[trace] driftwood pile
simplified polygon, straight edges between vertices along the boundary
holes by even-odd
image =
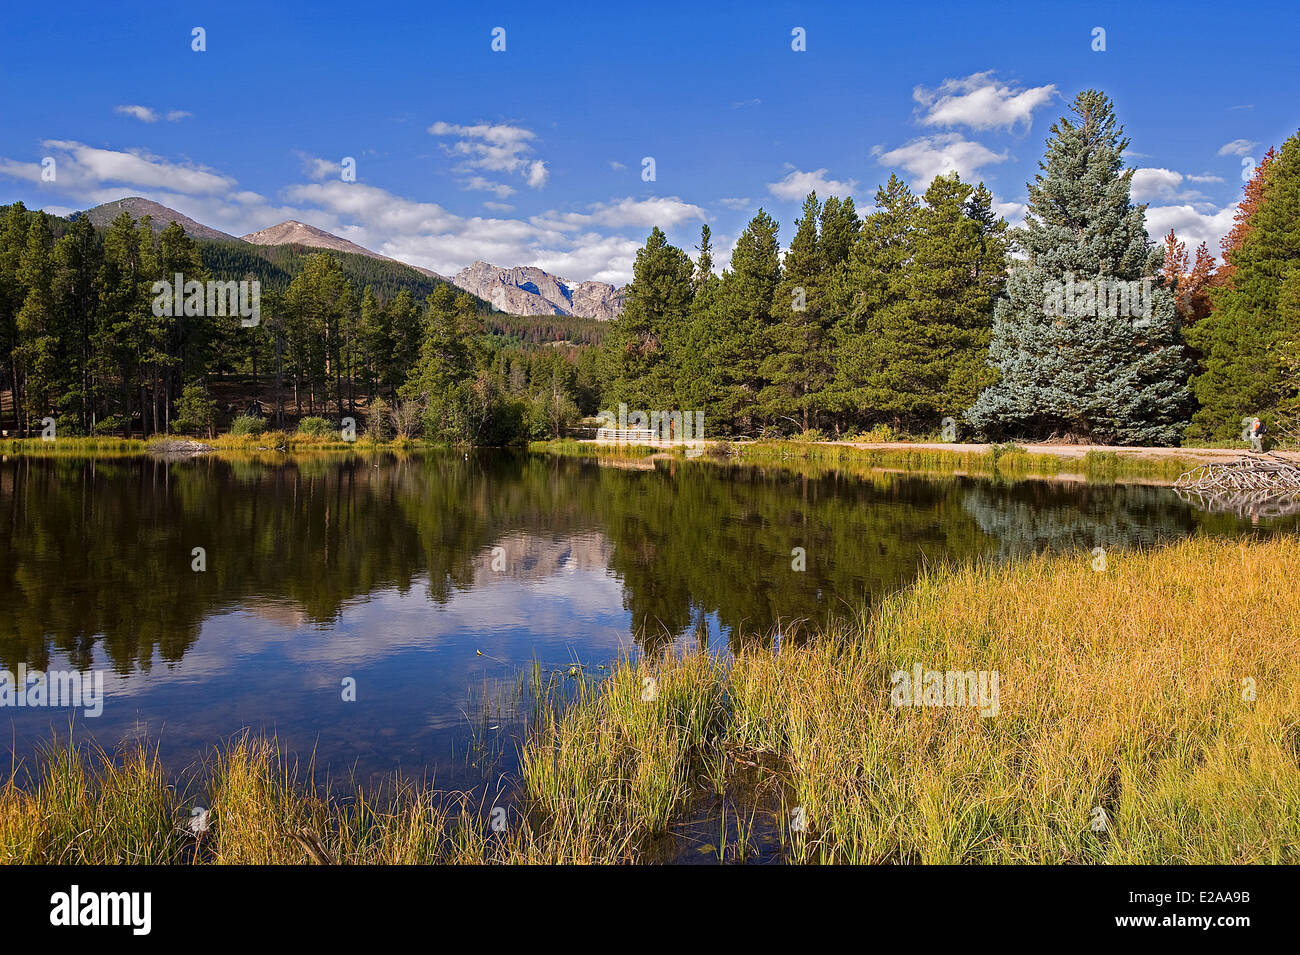
[[[148,444],[146,450],[152,455],[164,458],[176,458],[191,457],[211,452],[215,450],[212,446],[196,441],[172,439],[165,439]]]
[[[1300,513],[1300,468],[1285,459],[1272,455],[1245,456],[1229,462],[1202,464],[1180,476],[1174,485],[1181,498],[1188,503],[1205,510],[1230,513],[1253,519],[1264,517],[1279,517]]]

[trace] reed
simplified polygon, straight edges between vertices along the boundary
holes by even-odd
[[[670,447],[657,448],[648,446],[627,444],[597,444],[593,442],[582,442],[571,439],[530,442],[528,448],[531,452],[565,457],[602,458],[639,458],[670,451]]]
[[[1033,453],[1013,444],[999,445],[965,451],[908,447],[904,445],[887,448],[863,448],[842,444],[789,441],[763,441],[731,445],[732,452],[740,462],[791,463],[806,462],[849,469],[894,469],[912,472],[945,474],[962,473],[1010,478],[1063,475],[1081,475],[1090,481],[1107,482],[1128,478],[1137,478],[1171,482],[1197,462],[1181,457],[1128,455],[1090,450],[1081,458],[1065,458],[1058,455]]]

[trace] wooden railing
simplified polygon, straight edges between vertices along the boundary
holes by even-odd
[[[596,442],[601,443],[620,443],[649,444],[672,443],[662,438],[652,429],[647,428],[643,429],[634,428],[628,429],[606,428],[598,428],[596,432]]]

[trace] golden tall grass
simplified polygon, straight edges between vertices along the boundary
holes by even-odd
[[[795,859],[876,863],[1259,863],[1300,861],[1300,668],[1300,541],[1236,542],[1191,539],[1152,553],[1110,553],[1101,572],[1090,555],[1041,558],[1011,566],[932,570],[906,592],[886,600],[872,620],[834,628],[808,645],[749,651],[724,666],[694,656],[665,658],[652,671],[668,698],[638,706],[636,692],[649,669],[624,665],[597,699],[573,709],[530,746],[529,793],[595,826],[640,824],[650,830],[685,807],[694,792],[710,785],[726,745],[778,755],[786,767],[787,797],[779,816]],[[999,714],[985,718],[973,707],[895,707],[890,676],[918,664],[931,671],[999,671]]]
[[[380,801],[359,793],[326,795],[289,768],[270,742],[242,738],[221,751],[200,789],[211,802],[212,826],[202,841],[182,832],[196,797],[167,786],[155,758],[137,752],[120,761],[57,747],[30,783],[0,787],[0,862],[455,863],[640,861],[700,803],[735,791],[744,764],[765,764],[772,784],[741,816],[742,842],[760,825],[779,828],[789,860],[877,863],[1298,863],[1300,848],[1300,539],[1228,542],[1197,537],[1151,552],[1110,552],[1101,571],[1090,554],[1044,557],[1010,565],[931,569],[905,592],[886,599],[869,619],[830,626],[806,644],[752,649],[724,662],[693,653],[623,662],[608,680],[583,685],[568,705],[547,687],[535,686],[539,712],[525,741],[504,832],[491,831],[486,799],[411,787]],[[996,717],[969,706],[895,706],[891,675],[919,664],[927,671],[998,671],[1000,692]]]
[[[888,468],[920,473],[950,474],[956,472],[1011,478],[1068,474],[1081,475],[1091,482],[1104,483],[1126,478],[1171,482],[1196,464],[1195,459],[1180,457],[1120,455],[1112,451],[1089,450],[1080,458],[1068,458],[1053,454],[1034,453],[1014,444],[994,445],[985,450],[956,451],[899,445],[889,448],[861,448],[846,444],[783,440],[730,445],[741,461],[806,462],[842,468]]]

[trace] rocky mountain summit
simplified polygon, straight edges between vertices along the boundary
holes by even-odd
[[[452,277],[451,281],[459,287],[489,302],[502,311],[518,315],[564,315],[608,320],[617,316],[623,308],[624,290],[607,283],[587,281],[577,283],[551,274],[540,268],[523,266],[510,268],[499,267],[483,261],[477,261]]]
[[[149,215],[154,232],[160,232],[173,222],[177,223],[187,235],[197,239],[235,241],[235,237],[205,225],[159,203],[140,197],[128,197],[100,205],[86,211],[85,215],[93,225],[101,228],[106,227],[125,210],[137,221]]]
[[[279,245],[294,244],[356,254],[394,262],[399,261],[374,252],[333,234],[297,220],[288,220],[270,227],[242,236],[243,240],[256,245]],[[432,271],[417,266],[407,265],[424,275],[435,278],[445,278]]]

